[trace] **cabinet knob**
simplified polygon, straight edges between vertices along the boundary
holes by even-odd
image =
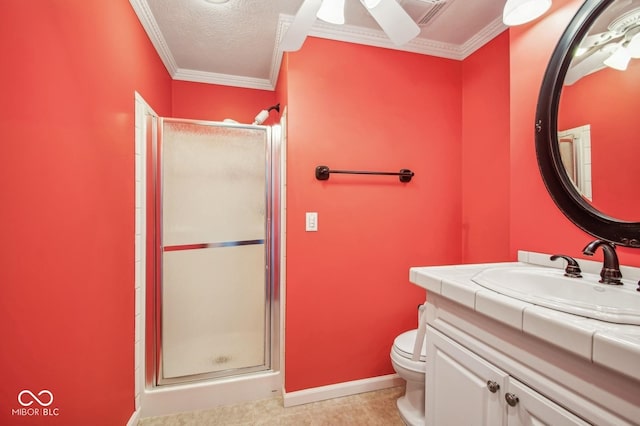
[[[500,389],[500,385],[497,382],[490,380],[488,381],[487,382],[487,387],[491,393],[495,393]]]
[[[515,394],[511,393],[506,393],[505,395],[505,399],[509,406],[513,407],[516,406],[519,401],[519,399]]]

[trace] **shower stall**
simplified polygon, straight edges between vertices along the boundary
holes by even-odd
[[[165,118],[157,118],[147,138],[147,187],[146,386],[158,389],[177,384],[185,385],[257,377],[279,371],[280,354],[280,180],[281,126],[247,125]]]

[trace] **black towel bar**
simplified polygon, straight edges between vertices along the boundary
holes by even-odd
[[[331,173],[344,174],[353,174],[376,175],[388,175],[399,176],[400,182],[410,182],[415,173],[408,169],[402,169],[398,172],[365,171],[343,170],[331,170],[328,166],[320,165],[322,166],[317,166],[315,171],[316,179],[321,180],[328,180]]]

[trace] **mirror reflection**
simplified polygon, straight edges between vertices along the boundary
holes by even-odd
[[[592,202],[591,161],[591,152],[590,125],[587,124],[579,127],[563,130],[559,130],[558,135],[559,150],[562,163],[566,172],[574,185],[583,198]]]
[[[640,221],[640,187],[637,183],[640,173],[640,117],[638,113],[640,109],[640,0],[617,0],[599,16],[581,42],[568,69],[560,98],[557,123],[559,147],[563,164],[566,172],[583,198],[604,214],[622,221]]]

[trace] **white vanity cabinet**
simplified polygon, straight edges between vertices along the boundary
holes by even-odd
[[[511,403],[507,402],[507,420],[506,424],[509,426],[545,425],[566,426],[575,426],[580,425],[585,426],[589,424],[544,396],[512,377],[509,377],[509,381],[505,391],[505,401],[512,401]],[[514,397],[518,398],[513,402]]]
[[[506,424],[504,420],[506,412],[501,396],[508,380],[508,375],[433,329],[429,327],[427,331],[426,412],[426,424],[430,426],[445,425],[482,425],[489,426]],[[488,389],[488,381],[493,385],[493,392]]]
[[[426,413],[426,424],[430,426],[451,425],[505,426],[536,425],[572,426],[589,424],[490,363],[429,326],[427,332],[427,371],[426,398],[428,402]]]
[[[426,403],[426,426],[484,425],[488,426],[545,425],[555,426],[584,425],[615,426],[640,425],[640,382],[593,363],[560,347],[529,335],[440,295],[429,294],[426,306],[427,340]]]
[[[425,423],[430,426],[594,425],[599,426],[640,426],[640,325],[613,323],[559,311],[498,293],[477,284],[473,278],[483,271],[493,268],[523,268],[528,271],[535,267],[550,268],[549,255],[530,252],[519,252],[520,262],[418,267],[410,269],[410,282],[427,290],[425,314],[421,318],[426,329],[427,354],[426,361]],[[601,264],[581,259],[582,272],[599,271]],[[627,267],[624,272],[627,279],[640,280],[640,269]],[[626,297],[640,297],[634,288]],[[510,394],[513,407],[506,398]]]

